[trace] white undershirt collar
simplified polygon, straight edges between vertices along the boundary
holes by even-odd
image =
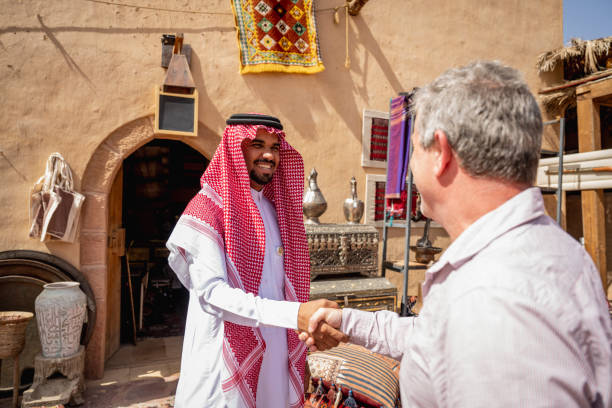
[[[258,191],[251,187],[251,194],[255,202],[261,202],[263,195],[263,189],[260,191]]]

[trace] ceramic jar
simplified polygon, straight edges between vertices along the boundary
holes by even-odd
[[[351,197],[346,199],[344,202],[343,209],[345,218],[349,224],[359,224],[364,212],[364,204],[362,200],[358,199],[357,195],[356,186],[356,180],[353,176],[350,181],[351,185]]]
[[[319,224],[319,217],[324,213],[327,208],[327,203],[317,184],[317,176],[318,174],[315,168],[313,168],[308,179],[308,187],[304,193],[303,202],[303,210],[304,214],[307,218],[305,222],[307,224]]]
[[[49,358],[67,357],[77,353],[80,343],[82,327],[86,317],[86,308],[87,302],[86,295],[80,290],[78,282],[56,282],[43,285],[44,289],[35,300],[35,310],[43,356]]]

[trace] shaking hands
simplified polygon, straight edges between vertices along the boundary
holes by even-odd
[[[339,330],[342,320],[342,312],[338,307],[337,303],[324,299],[320,299],[301,304],[299,308],[298,319],[299,338],[309,347],[310,351],[322,350],[326,350],[336,346],[341,342],[346,342],[349,338]]]

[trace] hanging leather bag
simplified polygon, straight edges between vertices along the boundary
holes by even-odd
[[[74,190],[72,172],[60,153],[53,153],[48,160],[45,174],[36,184],[31,195],[30,218],[31,224],[30,235],[44,241],[48,239],[59,240],[66,242],[74,242],[84,196]],[[43,186],[39,185],[44,178]]]

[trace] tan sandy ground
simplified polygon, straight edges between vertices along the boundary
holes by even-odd
[[[174,406],[174,396],[179,376],[182,337],[142,339],[136,347],[130,344],[123,345],[111,358],[107,363],[103,378],[99,380],[90,380],[86,381],[85,403],[79,407],[88,408],[116,408],[120,407],[141,408],[168,408]],[[11,408],[11,398],[2,398],[0,402],[0,408]]]

